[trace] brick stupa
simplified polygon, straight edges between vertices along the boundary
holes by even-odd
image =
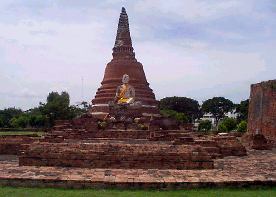
[[[124,74],[128,74],[130,78],[130,84],[135,88],[136,96],[136,101],[140,101],[142,104],[141,112],[143,116],[159,116],[158,103],[156,100],[155,96],[147,81],[143,67],[141,63],[136,60],[131,38],[129,28],[128,16],[124,7],[123,7],[120,15],[117,32],[115,43],[113,50],[113,59],[107,64],[103,80],[101,83],[101,87],[98,89],[95,97],[92,101],[92,108],[91,112],[93,116],[99,117],[103,117],[110,112],[109,111],[108,102],[113,100],[114,98],[117,86],[122,83],[122,77]]]

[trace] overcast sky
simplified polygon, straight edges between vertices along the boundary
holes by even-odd
[[[276,0],[270,0],[139,0],[135,1],[111,0],[11,0],[0,0],[0,109],[13,106],[27,109],[38,105],[40,101],[45,102],[48,93],[52,91],[68,91],[71,97],[72,104],[82,100],[81,81],[82,76],[84,80],[83,98],[90,102],[101,82],[106,64],[111,60],[117,25],[121,7],[125,6],[128,14],[132,39],[137,59],[143,64],[149,84],[158,99],[168,96],[184,96],[196,99],[200,102],[215,96],[223,96],[237,102],[249,98],[250,84],[276,78]]]

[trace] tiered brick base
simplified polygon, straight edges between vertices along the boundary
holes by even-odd
[[[246,150],[245,148],[238,139],[234,136],[229,135],[225,136],[219,136],[209,135],[211,136],[206,135],[206,136],[199,134],[195,132],[171,131],[159,131],[157,132],[153,132],[151,133],[152,137],[151,136],[150,140],[157,141],[170,141],[175,145],[181,145],[185,144],[194,145],[198,145],[204,148],[212,158],[219,158],[227,156],[245,156],[246,154]]]
[[[96,142],[92,143],[43,143],[33,144],[29,148],[28,152],[20,156],[20,165],[56,166],[78,167],[95,168],[106,168],[129,169],[152,169],[150,168],[159,169],[209,169],[213,168],[213,162],[207,152],[202,148],[197,146],[183,145],[177,146],[166,144],[156,144],[142,143],[138,144],[134,142],[132,144],[121,142]]]
[[[103,130],[92,132],[88,132],[83,129],[66,129],[63,131],[55,131],[51,133],[50,133],[41,141],[62,142],[65,140],[63,139],[75,139],[86,140],[98,138],[119,139],[123,140],[126,139],[126,140],[131,139],[145,139],[149,138],[150,134],[150,131],[146,130],[118,130]]]
[[[35,141],[36,140],[38,140],[38,138],[31,135],[27,136],[29,135],[22,136],[18,135],[10,135],[6,136],[0,136],[0,154],[11,154],[16,155],[20,154],[21,149],[24,144],[29,144]]]
[[[58,166],[90,168],[107,168],[130,169],[209,169],[213,168],[213,159],[220,158],[226,156],[242,156],[246,155],[246,150],[235,136],[203,136],[194,132],[179,130],[152,131],[148,130],[100,130],[95,127],[94,119],[89,116],[71,121],[59,122],[44,138],[39,141],[26,146],[19,158],[20,165],[54,166]]]
[[[17,159],[13,160],[9,160],[0,156],[0,185],[28,187],[50,187],[73,188],[126,188],[143,189],[147,188],[162,189],[184,189],[198,187],[220,187],[231,186],[235,187],[256,186],[276,186],[276,154],[275,149],[267,151],[248,151],[248,156],[240,157],[228,157],[214,160],[214,169],[204,170],[183,170],[135,169],[102,169],[80,168],[56,167],[32,166],[19,166]]]

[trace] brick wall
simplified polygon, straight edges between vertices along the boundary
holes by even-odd
[[[263,134],[266,138],[271,140],[276,141],[276,80],[272,80],[264,82],[263,82],[256,84],[251,85],[250,101],[249,105],[248,122],[248,132],[252,134],[256,134],[258,133]]]
[[[27,136],[22,136],[11,135],[7,136],[0,136],[0,154],[10,154],[17,155],[20,153],[23,144],[29,144],[33,142],[37,139],[38,139],[37,137]]]

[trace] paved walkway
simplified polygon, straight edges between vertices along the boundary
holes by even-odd
[[[248,156],[242,157],[230,157],[215,160],[215,169],[211,170],[161,170],[151,169],[147,170],[115,169],[98,169],[76,168],[54,167],[19,166],[18,165],[18,159],[14,156],[0,156],[0,185],[27,186],[50,187],[63,187],[74,188],[91,187],[102,188],[106,187],[133,188],[178,188],[216,186],[227,186],[270,185],[276,185],[276,149],[268,151],[248,151]]]

